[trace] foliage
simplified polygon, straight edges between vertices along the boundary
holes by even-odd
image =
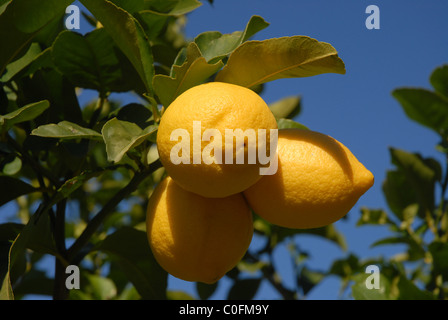
[[[0,204],[7,210],[17,209],[13,220],[0,225],[1,261],[1,299],[20,299],[30,294],[49,295],[56,299],[173,299],[187,297],[184,293],[167,291],[168,274],[155,262],[148,245],[144,226],[147,201],[154,187],[164,175],[164,170],[158,159],[155,141],[158,123],[163,112],[176,97],[187,89],[204,82],[216,80],[244,85],[261,94],[265,82],[288,77],[306,77],[328,72],[345,74],[344,64],[332,46],[304,36],[287,37],[255,41],[250,39],[270,24],[261,17],[253,16],[242,30],[228,34],[212,31],[199,34],[193,39],[186,39],[182,30],[186,15],[203,4],[196,0],[138,0],[134,1],[108,0],[82,0],[84,18],[91,24],[91,30],[84,33],[64,29],[65,8],[73,1],[1,1],[0,40],[8,46],[0,53],[0,106],[1,186]],[[234,283],[228,294],[229,299],[253,298],[262,281],[270,281],[284,298],[297,298],[296,292],[286,289],[278,277],[272,261],[272,251],[277,244],[296,235],[298,231],[279,229],[257,219],[255,223],[257,234],[267,240],[265,248],[251,251],[228,276]],[[271,106],[280,127],[304,127],[292,119],[300,112],[300,96],[282,99]],[[81,271],[81,289],[67,291],[65,284],[67,265],[78,265]],[[298,285],[305,293],[321,278],[317,272],[301,268]],[[309,231],[343,245],[342,236],[332,227]],[[54,280],[39,268],[39,263],[49,256],[54,256]],[[210,297],[218,286],[197,284],[197,296],[202,299]],[[110,97],[115,93],[127,93],[135,100],[124,105]],[[97,98],[82,106],[80,101],[84,89],[96,92]]]
[[[165,173],[158,159],[155,141],[159,119],[172,100],[187,89],[204,82],[217,80],[246,86],[261,94],[266,82],[289,77],[307,77],[327,73],[345,74],[345,65],[332,45],[304,36],[296,36],[256,41],[251,38],[270,25],[262,17],[253,16],[242,29],[229,34],[209,31],[187,40],[182,29],[188,14],[203,4],[197,0],[79,0],[86,9],[82,14],[92,27],[86,34],[64,29],[65,9],[72,0],[0,0],[0,41],[4,44],[0,52],[0,193],[1,216],[15,209],[14,219],[0,224],[0,299],[21,299],[30,294],[46,295],[58,299],[186,299],[186,294],[167,290],[168,274],[155,262],[148,245],[144,227],[147,198]],[[308,254],[296,246],[294,238],[304,233],[321,237],[345,249],[345,237],[332,226],[309,230],[293,230],[276,227],[257,217],[254,221],[255,234],[265,244],[260,248],[251,248],[239,264],[225,277],[233,283],[226,296],[230,299],[252,299],[264,281],[270,283],[284,300],[302,298],[327,275],[338,275],[346,286],[354,281],[352,288],[354,298],[378,298],[393,299],[446,297],[448,224],[445,195],[448,179],[437,161],[397,149],[391,149],[391,158],[396,168],[388,173],[384,188],[391,214],[379,209],[363,209],[359,225],[376,224],[388,226],[394,235],[375,244],[406,243],[409,249],[404,255],[392,261],[360,261],[354,254],[334,263],[329,271],[310,269],[307,265]],[[436,131],[441,136],[440,151],[448,155],[446,105],[448,101],[447,66],[436,69],[431,78],[435,91],[416,89],[400,89],[393,92],[410,118]],[[301,111],[301,99],[297,97],[284,97],[270,106],[281,128],[305,126],[293,120]],[[278,245],[287,245],[293,262],[296,283],[287,287],[277,273],[273,252]],[[384,290],[380,292],[368,291],[363,286],[365,265],[380,264]],[[67,291],[65,267],[76,264],[81,269],[81,289]],[[219,284],[207,285],[196,283],[197,298],[210,299]],[[49,256],[54,257],[54,279],[38,267]],[[112,98],[114,93],[129,93],[135,101],[124,105]],[[98,98],[81,106],[81,94],[87,90],[95,92]],[[417,262],[410,274],[404,269],[407,261]]]
[[[390,259],[370,259],[363,263],[353,256],[346,260],[335,262],[333,269],[337,270],[339,265],[350,265],[345,274],[334,272],[344,278],[344,285],[350,285],[355,299],[410,299],[414,300],[433,299],[448,299],[448,218],[447,207],[448,161],[442,164],[434,158],[426,157],[417,152],[412,152],[390,147],[390,158],[394,168],[388,171],[382,188],[389,210],[362,208],[358,226],[373,225],[387,227],[392,236],[373,242],[372,247],[397,244],[406,246],[405,252],[398,254]],[[412,88],[398,88],[392,92],[392,96],[397,100],[407,116],[412,120],[436,132],[441,142],[435,147],[448,159],[447,139],[448,133],[448,66],[444,65],[436,68],[430,76],[430,83],[434,89]],[[366,266],[371,264],[379,266],[381,271],[380,283],[383,290],[368,290],[364,284],[368,275],[365,272]]]

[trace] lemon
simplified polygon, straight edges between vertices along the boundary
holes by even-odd
[[[348,148],[330,136],[315,131],[298,129],[284,129],[278,131],[278,171],[273,175],[266,175],[254,185],[244,191],[244,195],[255,213],[269,222],[283,227],[299,229],[323,227],[336,221],[346,215],[359,199],[374,184],[374,176],[357,159]]]
[[[156,188],[150,198],[147,211],[147,234],[150,246],[155,258],[162,268],[172,275],[186,281],[197,281],[212,284],[221,278],[239,262],[246,252],[250,244],[253,234],[252,214],[242,194],[237,194],[224,198],[206,198],[185,190],[176,184],[171,178],[167,176]]]
[[[210,82],[189,89],[180,95],[173,101],[162,115],[157,134],[157,144],[160,160],[170,177],[183,188],[205,197],[225,197],[243,191],[260,179],[260,167],[266,166],[256,159],[251,162],[249,156],[250,150],[257,154],[259,145],[258,134],[265,130],[266,143],[264,147],[269,155],[270,129],[277,129],[277,123],[274,116],[268,106],[260,96],[250,89],[236,85],[218,82]],[[249,149],[249,135],[245,136],[239,142],[230,135],[231,139],[225,140],[228,133],[236,134],[239,130],[243,133],[256,133],[258,138],[254,149]],[[241,154],[243,161],[238,162],[238,158]],[[230,155],[227,159],[227,153],[230,149]]]

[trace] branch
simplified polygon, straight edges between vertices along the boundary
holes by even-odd
[[[124,199],[137,189],[140,183],[156,170],[162,166],[161,162],[156,161],[143,171],[138,171],[126,186],[115,194],[105,205],[93,218],[88,224],[80,236],[67,251],[67,260],[72,261],[88,242],[92,236],[97,230],[105,219],[114,211],[116,206]]]

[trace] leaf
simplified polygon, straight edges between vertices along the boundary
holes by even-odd
[[[118,120],[116,117],[106,122],[102,129],[102,135],[106,146],[106,150],[108,157],[108,161],[119,162],[125,154],[126,152],[144,142],[148,137],[156,132],[156,126],[150,126],[143,130],[136,124],[130,122]]]
[[[99,91],[101,96],[105,96],[109,92],[124,92],[132,89],[132,83],[125,78],[126,72],[123,68],[116,54],[116,48],[111,38],[104,28],[100,28],[88,33],[84,36],[78,33],[70,31],[61,32],[53,44],[52,51],[52,55],[54,63],[58,70],[64,74],[71,82],[75,86]]]
[[[124,227],[110,235],[99,245],[97,249],[106,253],[116,260],[126,275],[133,284],[143,299],[166,299],[167,273],[158,265],[151,252],[145,231],[140,231],[130,227]]]
[[[245,31],[236,31],[230,34],[222,34],[216,31],[210,31],[202,33],[195,38],[194,41],[198,46],[205,59],[210,63],[215,63],[229,55],[232,52],[240,45],[258,32],[270,25],[260,16],[252,16],[246,26]]]
[[[8,64],[5,72],[0,78],[0,82],[7,82],[14,78],[17,74],[30,64],[41,52],[40,47],[38,43],[32,43],[29,48],[27,52],[21,57],[12,63]]]
[[[215,80],[218,81],[231,83],[247,87],[251,87],[274,80],[284,78],[305,77],[312,76],[324,73],[334,73],[345,74],[345,67],[343,61],[339,58],[336,50],[329,44],[304,36],[294,36],[292,37],[286,37],[270,39],[261,41],[248,41],[239,46],[230,56],[226,66],[218,73]]]
[[[323,227],[311,229],[292,229],[282,228],[277,231],[278,237],[279,242],[283,240],[284,238],[295,235],[306,234],[313,235],[324,238],[340,246],[341,250],[347,250],[347,245],[345,239],[342,233],[341,233],[335,228],[334,224],[330,224],[330,225]]]
[[[393,97],[399,102],[405,113],[408,117],[422,125],[431,129],[440,134],[447,130],[448,130],[448,100],[433,92],[425,89],[411,88],[405,88],[401,89],[397,89],[392,92]]]
[[[154,75],[154,71],[153,58],[150,44],[141,25],[131,14],[120,8],[111,2],[106,0],[81,0],[80,2],[99,20],[116,44],[131,62],[140,76],[148,93],[152,95],[153,90],[152,85],[152,79]]]
[[[46,100],[30,104],[29,104],[16,110],[5,115],[0,115],[0,125],[2,130],[6,131],[10,129],[14,125],[18,123],[29,121],[34,119],[45,111],[49,106],[49,102]]]
[[[351,286],[352,294],[355,300],[394,300],[394,298],[391,294],[391,286],[389,280],[385,276],[380,273],[379,276],[379,280],[380,288],[378,289],[374,288],[368,289],[366,284],[367,278],[372,275],[369,273],[361,273],[352,277],[354,284]]]
[[[167,108],[175,98],[185,91],[192,87],[202,83],[218,71],[224,64],[220,61],[214,64],[209,64],[201,54],[197,46],[193,41],[187,46],[187,60],[180,66],[173,66],[173,76],[161,75],[156,75],[154,78],[154,89],[162,104]]]
[[[437,92],[446,98],[448,98],[448,65],[444,65],[444,66],[439,67],[434,70],[430,77],[430,82],[433,87],[435,90]]]
[[[278,129],[285,129],[294,128],[308,130],[310,129],[304,125],[293,120],[281,118],[277,120]]]
[[[49,215],[39,215],[33,214],[26,225],[21,230],[19,235],[15,239],[10,248],[8,256],[8,270],[2,282],[2,287],[0,291],[0,296],[1,298],[5,297],[9,299],[13,299],[12,282],[11,284],[12,275],[15,271],[16,264],[24,254],[25,250],[28,249],[44,254],[50,254],[58,256],[50,227]]]
[[[182,15],[192,11],[203,4],[197,0],[146,0],[147,9],[151,9],[161,13],[172,15]]]
[[[273,103],[269,104],[269,107],[276,119],[281,119],[283,118],[288,119],[292,119],[300,113],[301,109],[301,96],[289,96],[291,97],[286,97],[277,101]]]
[[[432,257],[432,262],[434,272],[442,275],[445,280],[448,276],[448,243],[437,241],[433,241],[428,247],[430,253]]]
[[[420,206],[420,210],[419,215],[421,218],[425,218],[425,210],[433,211],[434,207],[434,197],[435,181],[437,180],[438,176],[437,172],[432,168],[434,168],[432,164],[428,165],[427,159],[423,159],[418,153],[410,153],[400,149],[390,148],[390,152],[392,161],[405,175],[407,181],[415,192],[416,197]]]
[[[8,187],[4,187],[2,192],[0,192],[0,206],[23,195],[38,191],[38,190],[27,183],[19,179],[8,176],[0,176],[0,185]]]
[[[87,139],[102,140],[102,135],[96,131],[91,129],[82,127],[74,123],[67,121],[62,121],[57,124],[49,124],[40,126],[32,131],[31,135],[50,138],[69,139]]]
[[[230,289],[227,298],[229,300],[250,300],[254,297],[257,292],[261,282],[260,277],[255,279],[240,279],[236,280],[232,287]]]
[[[65,13],[65,9],[74,0],[16,0],[9,3],[4,11],[0,16],[0,42],[8,45],[3,45],[0,54],[0,75],[2,75],[7,65],[24,52],[24,51],[38,32],[57,19],[62,17]]]
[[[382,225],[386,224],[393,223],[387,216],[387,212],[381,209],[371,209],[364,207],[362,208],[361,209],[361,216],[356,225],[358,226],[367,225]]]

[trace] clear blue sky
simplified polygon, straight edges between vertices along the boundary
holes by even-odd
[[[299,1],[295,0],[215,0],[213,6],[207,3],[190,14],[186,27],[187,36],[192,38],[202,32],[214,30],[227,33],[243,29],[252,15],[260,15],[271,25],[256,35],[257,40],[286,36],[304,35],[332,44],[338,51],[346,66],[347,73],[343,75],[327,74],[309,78],[278,80],[268,83],[262,97],[269,103],[289,95],[301,95],[303,99],[303,111],[296,120],[314,130],[329,134],[346,145],[375,176],[375,185],[361,199],[349,214],[347,220],[337,222],[335,226],[345,235],[349,252],[344,252],[328,241],[309,236],[299,236],[296,243],[311,254],[310,267],[325,270],[334,259],[342,258],[352,251],[360,257],[389,256],[402,250],[401,246],[368,248],[373,242],[388,235],[387,230],[380,227],[355,227],[361,205],[373,208],[386,208],[381,186],[387,170],[392,168],[387,147],[392,146],[442,159],[433,147],[438,141],[436,135],[408,119],[398,104],[391,96],[391,91],[398,87],[409,86],[430,88],[428,78],[434,68],[448,62],[448,2],[440,0],[413,1],[409,0],[380,1],[346,0],[342,1],[330,0]],[[337,278],[329,278],[308,294],[308,299],[338,299],[339,282]],[[366,7],[372,4],[380,8],[380,30],[369,30],[365,27]],[[276,253],[278,266],[285,281],[292,281],[286,249],[280,246]],[[171,278],[169,284],[170,288],[195,294],[192,284]],[[275,299],[280,297],[267,285],[263,285],[256,299]],[[225,281],[212,298],[221,299],[229,287]]]

